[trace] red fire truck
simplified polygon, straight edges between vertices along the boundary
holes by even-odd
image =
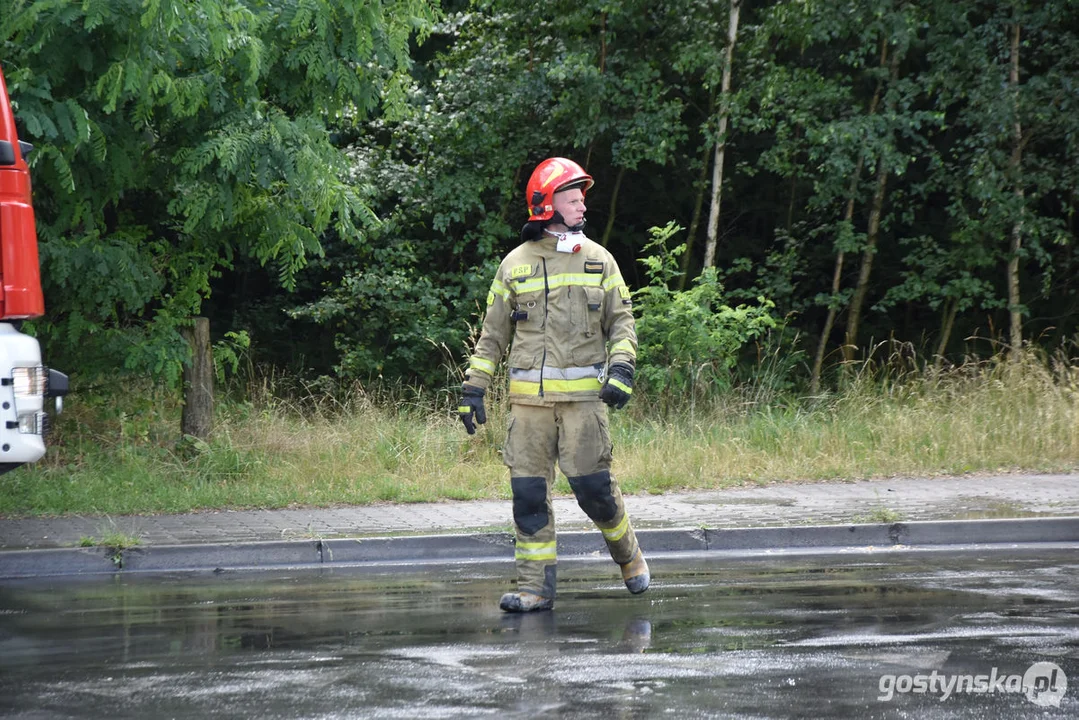
[[[44,304],[41,286],[35,220],[31,200],[30,174],[25,159],[33,146],[18,139],[14,116],[3,75],[0,67],[0,473],[40,459],[44,454],[49,418],[45,410],[45,398],[56,397],[56,412],[62,409],[62,398],[68,391],[68,376],[43,366],[39,341],[19,331],[21,321],[44,315]]]

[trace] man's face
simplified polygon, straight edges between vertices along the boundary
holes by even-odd
[[[575,227],[583,223],[586,210],[584,199],[584,194],[580,188],[575,188],[555,193],[553,197],[553,209],[564,218],[566,228]],[[555,225],[551,224],[554,230]]]

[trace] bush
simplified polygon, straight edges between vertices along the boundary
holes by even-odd
[[[637,367],[639,384],[645,392],[653,395],[664,412],[695,398],[713,396],[731,388],[733,371],[742,347],[778,326],[772,314],[773,302],[758,296],[758,304],[730,306],[714,268],[706,268],[688,290],[676,291],[670,289],[671,282],[680,274],[678,257],[686,251],[685,243],[668,248],[668,241],[683,228],[671,221],[663,228],[650,228],[651,239],[644,248],[646,255],[641,261],[646,267],[649,284],[635,292],[638,319],[636,324],[639,346]]]

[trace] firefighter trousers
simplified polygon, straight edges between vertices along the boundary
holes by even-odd
[[[510,470],[516,538],[515,555],[519,590],[554,599],[557,562],[555,520],[551,498],[556,463],[567,478],[581,508],[602,533],[613,560],[620,564],[630,562],[638,551],[638,543],[624,507],[621,491],[611,472],[612,447],[606,405],[596,401],[559,402],[549,407],[513,404],[502,458]]]

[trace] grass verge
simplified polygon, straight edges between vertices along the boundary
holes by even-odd
[[[356,391],[289,404],[270,395],[220,408],[213,441],[176,443],[179,409],[152,393],[142,408],[119,410],[116,403],[95,405],[72,398],[47,461],[0,476],[0,514],[7,516],[46,514],[122,514],[187,511],[212,508],[259,508],[509,498],[509,485],[500,454],[507,409],[503,398],[491,397],[488,423],[474,436],[466,436],[449,409],[415,399],[374,399]],[[897,475],[942,475],[1010,471],[1060,472],[1079,469],[1079,365],[1029,356],[1018,362],[998,360],[969,364],[943,372],[930,368],[902,375],[865,372],[854,376],[842,391],[825,397],[786,400],[733,392],[663,418],[653,414],[646,395],[612,417],[616,476],[627,493],[650,493],[790,481],[846,480]],[[560,478],[555,491],[568,494],[568,485]]]

